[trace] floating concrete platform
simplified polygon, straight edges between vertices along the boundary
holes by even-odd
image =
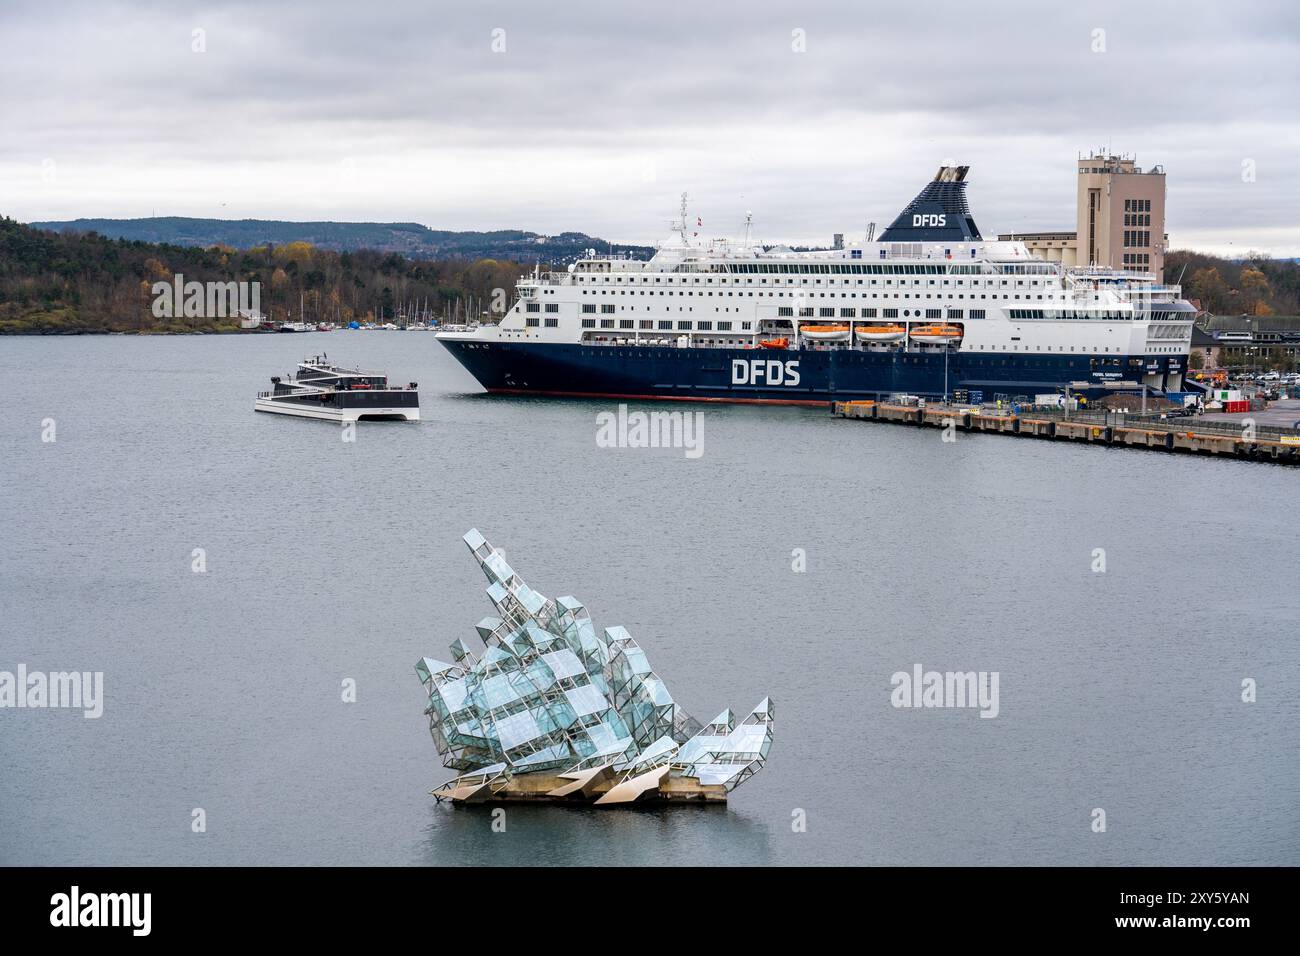
[[[519,774],[474,786],[461,783],[461,777],[429,792],[438,800],[461,804],[492,803],[542,803],[611,805],[634,803],[641,805],[661,802],[726,804],[728,796],[727,788],[720,784],[703,784],[693,777],[684,776],[665,765],[625,781],[613,773],[602,775],[590,785],[575,779],[579,774],[529,773]]]

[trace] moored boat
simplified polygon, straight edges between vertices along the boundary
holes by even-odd
[[[692,232],[684,198],[674,232],[647,261],[592,254],[560,270],[521,276],[515,301],[499,321],[439,330],[438,339],[490,393],[791,404],[880,399],[902,392],[929,399],[964,390],[973,396],[1029,396],[1069,388],[1077,392],[1126,385],[1159,393],[1182,392],[1195,310],[1176,285],[1164,285],[1154,273],[1098,266],[1075,268],[1037,258],[1023,240],[982,239],[965,199],[967,167],[944,166],[883,233],[821,249],[801,251],[751,242],[747,223],[744,241],[702,241]],[[766,345],[787,337],[789,349],[778,353]],[[904,334],[871,330],[885,326],[901,327]]]

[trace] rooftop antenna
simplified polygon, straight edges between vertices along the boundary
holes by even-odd
[[[683,240],[685,242],[687,226],[687,207],[688,197],[686,192],[682,192],[680,202],[680,211],[681,217],[680,219],[679,230]]]
[[[874,221],[870,222],[869,221],[865,242],[869,243],[873,242],[876,228],[876,223]]]
[[[744,245],[747,250],[750,245],[751,228],[753,216],[752,211],[747,211],[745,217],[745,226]]]

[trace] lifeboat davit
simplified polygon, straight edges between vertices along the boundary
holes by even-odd
[[[786,337],[762,340],[759,343],[762,348],[771,349],[787,349],[789,345],[789,339]]]
[[[865,342],[891,342],[900,341],[905,337],[906,333],[903,326],[890,324],[874,325],[859,326],[856,331],[858,339]]]
[[[911,340],[926,344],[944,344],[960,342],[963,336],[962,330],[959,326],[947,324],[935,324],[914,327],[910,334]]]
[[[799,332],[808,339],[819,341],[842,341],[848,339],[850,332],[848,325],[806,325],[800,327]]]

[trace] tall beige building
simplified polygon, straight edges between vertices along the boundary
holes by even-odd
[[[1077,161],[1077,223],[1075,232],[1045,232],[1022,235],[1003,234],[998,239],[1021,239],[1035,255],[1070,266],[1093,265],[1134,272],[1151,272],[1162,282],[1166,243],[1165,224],[1165,173],[1160,165],[1144,171],[1133,159],[1099,152]]]
[[[1098,154],[1078,160],[1077,225],[1078,259],[1079,263],[1142,272],[1152,272],[1161,278],[1164,264],[1165,174],[1161,165],[1144,172],[1131,158]]]

